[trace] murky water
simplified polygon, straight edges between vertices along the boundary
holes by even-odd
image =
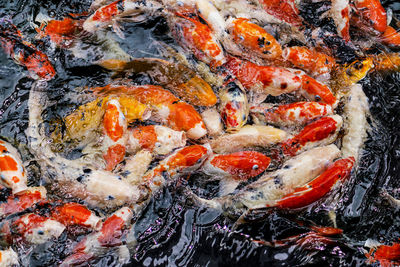
[[[369,238],[384,242],[397,241],[400,237],[400,213],[388,204],[382,197],[383,189],[400,199],[400,132],[397,127],[400,120],[400,73],[387,74],[372,74],[362,82],[365,91],[370,101],[372,117],[371,122],[372,127],[365,147],[365,151],[356,175],[347,184],[337,208],[337,217],[338,227],[344,230],[344,237],[329,245],[314,243],[311,250],[307,246],[272,248],[258,241],[268,241],[282,239],[309,231],[308,227],[312,222],[326,226],[331,226],[328,216],[328,202],[298,214],[287,214],[280,211],[271,210],[263,219],[241,226],[233,230],[233,223],[214,210],[197,207],[179,191],[179,185],[171,185],[158,195],[150,204],[136,226],[136,232],[139,243],[138,247],[131,254],[131,265],[158,266],[229,266],[248,265],[261,266],[265,265],[286,266],[320,264],[336,266],[361,265],[365,264],[363,242]],[[24,132],[26,128],[28,112],[27,105],[28,94],[32,81],[25,77],[26,71],[15,64],[0,50],[0,136],[19,147],[25,160],[31,158],[25,146],[27,142]],[[93,86],[107,84],[110,80],[110,75],[99,68],[88,64],[89,60],[75,59],[71,53],[49,47],[48,43],[35,40],[35,44],[49,55],[59,75],[49,85],[52,99],[57,101],[57,113],[54,117],[63,115],[75,107],[69,103],[72,89],[79,86]],[[16,0],[0,2],[0,15],[10,15],[14,22],[29,39],[34,40],[35,33],[30,24],[39,13],[61,19],[68,12],[79,13],[88,9],[91,1],[40,1]],[[160,57],[157,40],[173,42],[164,35],[168,29],[162,19],[154,19],[145,23],[124,25],[125,40],[113,36],[129,54],[135,57],[145,56]],[[49,242],[27,251],[23,264],[33,266],[55,265],[68,254],[73,234],[65,233],[55,242]],[[116,265],[112,252],[91,263],[96,266],[111,266]],[[396,1],[385,1],[385,5],[396,12],[400,10],[400,4]],[[31,184],[37,183],[38,177],[31,175]],[[146,77],[141,77],[143,83],[147,82]],[[32,170],[36,169],[33,163]]]

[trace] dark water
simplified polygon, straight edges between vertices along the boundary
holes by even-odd
[[[394,196],[400,198],[400,134],[398,127],[400,120],[400,73],[386,74],[372,74],[362,82],[370,103],[373,123],[357,173],[347,185],[338,204],[337,213],[338,227],[344,230],[344,237],[336,238],[334,243],[326,245],[315,242],[309,246],[297,246],[273,248],[253,240],[277,240],[308,232],[311,224],[332,226],[324,205],[316,206],[309,210],[293,214],[272,210],[261,220],[233,229],[233,222],[213,210],[197,207],[179,191],[179,185],[171,185],[152,201],[135,226],[139,245],[131,254],[131,265],[158,266],[263,266],[267,265],[280,266],[313,265],[352,266],[365,264],[363,247],[364,241],[370,238],[386,243],[397,241],[400,237],[400,213],[382,198],[382,191],[385,190]],[[87,60],[75,59],[71,53],[58,49],[53,50],[46,41],[33,40],[35,33],[30,24],[39,12],[59,19],[69,12],[78,13],[88,10],[90,1],[18,1],[1,1],[0,12],[2,16],[9,15],[25,35],[50,56],[58,74],[56,78],[48,84],[52,99],[58,101],[57,109],[59,117],[76,107],[69,104],[68,100],[73,88],[86,85],[91,86],[107,84],[110,80],[110,75],[99,68],[90,65]],[[31,158],[25,146],[26,142],[25,132],[28,113],[27,104],[28,94],[32,81],[26,77],[26,70],[15,64],[0,50],[0,136],[19,147],[25,160]],[[162,19],[153,19],[142,24],[124,25],[126,38],[122,40],[115,36],[123,49],[133,56],[160,56],[156,40],[171,42],[164,34],[167,30],[165,23]],[[50,242],[36,247],[28,252],[23,264],[33,266],[55,265],[67,255],[73,235],[65,233],[55,242]],[[112,266],[116,264],[112,253],[90,263],[96,266]],[[395,1],[384,1],[386,6],[392,8],[395,12],[400,10],[400,4]],[[32,184],[38,183],[38,177],[31,175]],[[25,252],[20,250],[21,256]]]

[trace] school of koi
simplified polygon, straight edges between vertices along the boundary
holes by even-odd
[[[147,58],[132,58],[123,51],[107,54],[92,62],[113,73],[114,81],[101,87],[86,88],[80,93],[89,95],[88,99],[59,123],[51,133],[46,132],[43,115],[49,104],[46,84],[57,75],[49,58],[26,39],[8,17],[0,20],[0,43],[7,55],[28,70],[30,77],[36,80],[30,92],[28,137],[30,150],[40,166],[42,179],[59,188],[60,199],[67,193],[77,202],[65,202],[47,198],[45,186],[28,187],[26,170],[18,152],[11,144],[0,140],[0,185],[10,189],[10,196],[0,206],[2,239],[8,248],[0,251],[0,266],[20,265],[20,256],[12,248],[13,243],[22,239],[26,245],[37,245],[58,237],[72,226],[90,229],[89,234],[75,243],[70,255],[58,262],[62,266],[79,265],[98,257],[106,250],[114,250],[121,264],[129,262],[129,255],[137,243],[132,234],[134,222],[155,194],[167,184],[200,172],[219,182],[219,195],[211,199],[202,199],[186,188],[187,195],[199,205],[206,205],[244,222],[250,212],[267,208],[301,209],[319,201],[346,182],[357,164],[367,131],[368,102],[359,81],[371,71],[397,71],[400,65],[400,53],[371,53],[376,42],[390,50],[400,47],[400,34],[389,25],[391,19],[378,0],[329,0],[324,15],[331,18],[337,32],[327,32],[302,18],[298,7],[308,1],[284,0],[237,1],[223,0],[159,0],[149,1],[127,0],[95,0],[87,14],[70,15],[62,20],[46,20],[37,29],[37,38],[48,38],[55,47],[77,53],[87,36],[103,34],[111,29],[121,38],[125,37],[119,23],[123,21],[141,22],[151,16],[164,16],[178,48],[166,47],[165,52],[169,59]],[[367,256],[370,262],[393,265],[400,262],[398,243],[388,247],[380,244],[373,247]],[[341,234],[340,228],[316,227],[309,237],[329,243],[329,236]],[[127,76],[145,72],[155,84],[134,84]],[[356,59],[348,63],[335,56],[343,46],[353,51]],[[74,149],[81,149],[83,157],[71,160],[65,154]],[[94,207],[113,212],[104,219],[93,211]],[[39,208],[50,203],[51,207],[44,215]],[[338,41],[338,47],[326,43],[330,37]],[[60,150],[54,144],[64,144]],[[264,152],[273,148],[274,154]]]

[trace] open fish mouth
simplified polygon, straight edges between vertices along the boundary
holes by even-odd
[[[0,4],[0,13],[7,14],[0,21],[0,91],[0,229],[0,266],[80,266],[181,265],[186,266],[255,264],[259,265],[366,264],[396,265],[400,263],[397,220],[400,195],[397,176],[399,143],[398,128],[399,37],[396,31],[396,3],[373,1],[262,1],[197,0],[193,1],[158,0],[87,1],[68,3],[17,3],[12,1]]]

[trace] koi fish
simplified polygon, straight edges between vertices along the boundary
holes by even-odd
[[[7,198],[6,202],[0,204],[0,218],[12,214],[23,211],[31,207],[37,203],[46,199],[46,189],[43,187],[28,187],[26,190],[18,192],[19,193],[14,194]]]
[[[212,106],[216,104],[217,98],[210,85],[205,81],[191,69],[182,64],[169,62],[161,59],[153,58],[142,58],[129,61],[117,60],[105,60],[98,63],[105,68],[117,71],[117,76],[124,72],[143,73],[150,75],[153,80],[159,84],[166,87],[183,100],[188,102],[193,105],[202,106]]]
[[[33,244],[41,244],[53,238],[58,238],[62,233],[65,229],[65,226],[53,219],[31,213],[24,215],[12,223],[12,228],[18,233],[23,236],[26,242]]]
[[[347,126],[345,135],[343,136],[342,143],[342,153],[343,157],[354,157],[358,163],[358,161],[361,148],[367,135],[367,115],[369,111],[368,99],[362,89],[362,85],[357,84],[352,86],[348,97],[348,101],[345,107],[345,113],[344,118]]]
[[[148,126],[141,126],[134,128],[129,131],[128,146],[128,152],[136,152],[142,149],[146,149],[155,154],[160,155],[164,155],[168,154],[177,148],[185,146],[186,142],[186,134],[182,131],[176,131],[164,126],[154,125]]]
[[[282,141],[287,138],[288,134],[284,131],[273,127],[268,126],[252,125],[246,125],[237,132],[232,134],[224,134],[213,140],[210,143],[213,151],[217,153],[228,153],[235,152],[243,150],[247,148],[258,147],[266,147],[273,144],[278,143]]]
[[[343,122],[341,116],[337,115],[333,115],[329,116],[320,118],[313,122],[307,125],[297,134],[293,137],[283,142],[281,145],[282,150],[284,155],[293,156],[299,152],[305,150],[309,148],[323,145],[327,145],[333,142],[337,139],[337,135],[342,126]]]
[[[50,61],[47,56],[42,52],[38,50],[34,45],[25,40],[22,34],[12,22],[7,18],[2,18],[0,21],[0,43],[6,54],[10,56],[16,63],[23,66],[27,68],[32,78],[36,79],[47,80],[51,80],[56,74],[56,73]]]
[[[247,97],[245,93],[235,82],[229,82],[219,94],[220,98],[220,111],[222,120],[224,123],[227,131],[230,132],[239,130],[242,126],[246,124],[249,111],[248,102]]]
[[[232,192],[236,188],[240,181],[244,181],[257,176],[266,170],[270,163],[271,159],[263,154],[255,151],[242,151],[229,154],[225,154],[221,155],[215,154],[208,158],[202,167],[202,171],[206,174],[213,177],[211,178],[220,180],[220,195],[225,195]]]
[[[4,141],[0,140],[0,173],[1,183],[5,186],[12,189],[14,195],[15,194],[27,189],[27,179],[25,169],[22,163],[22,161],[17,150],[8,143]]]
[[[333,114],[333,110],[331,106],[327,104],[315,102],[297,102],[295,103],[279,105],[263,103],[258,106],[254,106],[250,108],[250,113],[252,117],[257,123],[270,124],[281,126],[291,126],[302,125],[306,124],[311,121],[320,117]]]
[[[126,234],[126,231],[130,226],[133,215],[133,211],[127,207],[123,207],[112,214],[103,222],[99,230],[91,234],[75,245],[72,254],[65,259],[60,266],[67,266],[83,264],[99,255],[106,250],[115,247],[122,246],[123,238]]]
[[[301,69],[313,76],[323,76],[324,79],[329,78],[331,71],[336,68],[336,63],[334,58],[326,54],[319,52],[314,49],[309,49],[305,47],[293,46],[295,47],[288,47],[283,50],[282,56],[285,61],[288,61],[296,67]]]
[[[187,50],[192,52],[195,56],[195,57],[209,65],[214,68],[218,67],[222,65],[226,62],[222,47],[216,39],[208,25],[206,25],[194,19],[186,17],[178,17],[174,19],[173,25],[174,25],[173,29],[174,35],[177,40],[179,44]]]
[[[387,25],[387,17],[386,12],[379,0],[354,0],[355,14],[352,18],[354,17],[358,19],[352,24],[368,32],[373,32],[374,30],[377,34],[381,34],[385,32]],[[370,31],[372,27],[373,31]]]

